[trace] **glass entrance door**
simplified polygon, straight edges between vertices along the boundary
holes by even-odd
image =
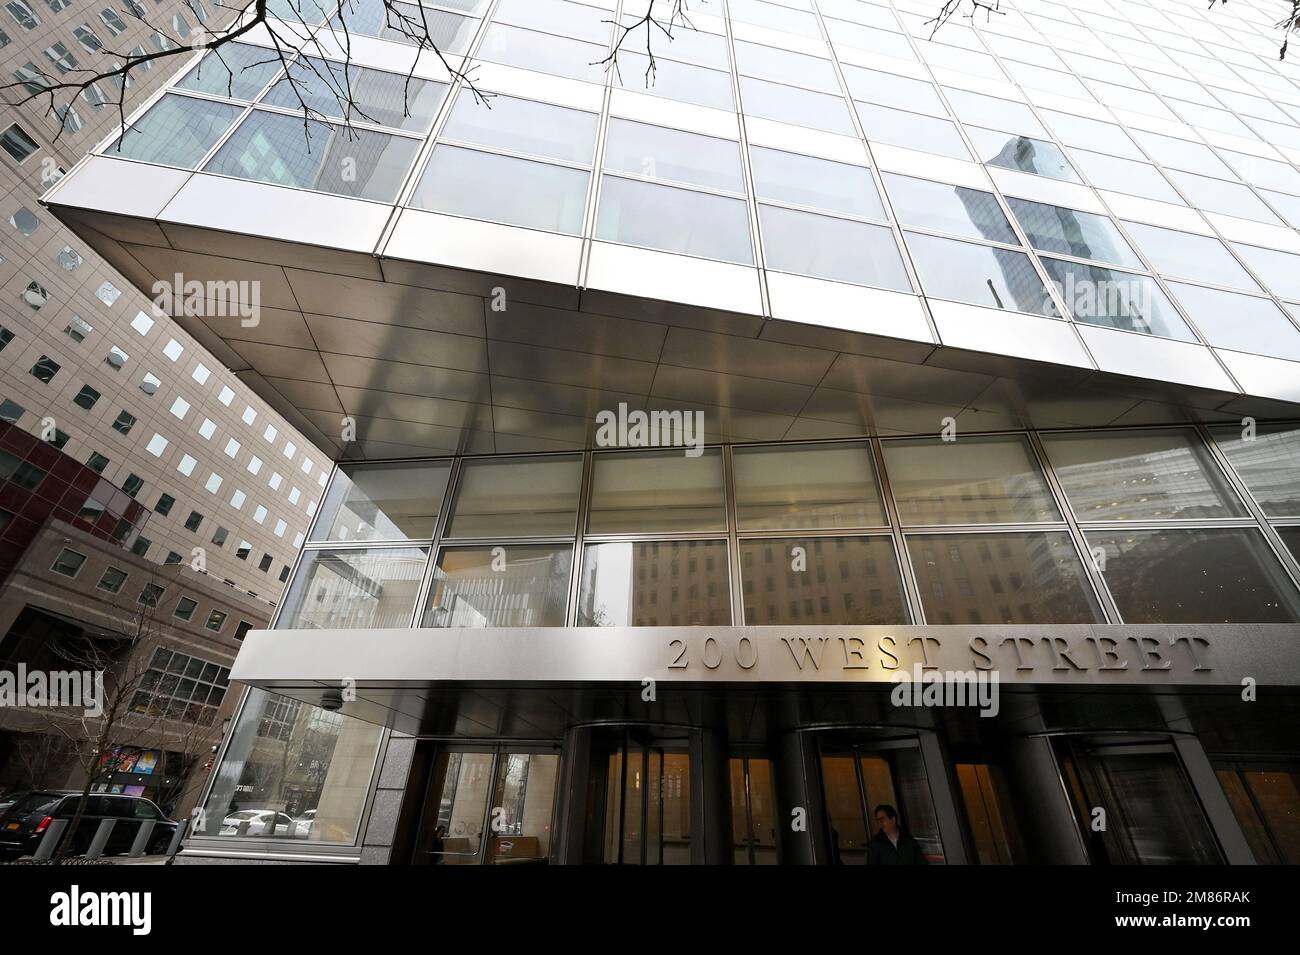
[[[930,864],[943,864],[945,859],[936,816],[919,748],[915,740],[868,742],[856,742],[837,739],[821,739],[820,765],[833,864],[866,865],[869,843],[879,830],[875,820],[876,807],[885,805],[895,808],[901,829],[917,841],[922,853]]]
[[[1243,832],[1258,863],[1295,865],[1300,863],[1300,760],[1291,759],[1224,758],[1216,760],[1216,772]]]
[[[559,757],[555,752],[531,752],[495,747],[440,749],[433,759],[413,863],[419,865],[546,864],[550,854]]]
[[[1225,758],[1216,761],[1216,772],[1257,861],[1266,864],[1300,864],[1300,760],[1291,759]]]
[[[1222,860],[1214,835],[1172,744],[1143,742],[1099,742],[1094,739],[1063,737],[1052,742],[1092,864],[1219,864]]]
[[[656,865],[688,865],[691,860],[691,807],[689,746],[686,740],[649,740],[625,731],[620,742],[604,753],[603,837],[601,861],[610,864]]]
[[[729,765],[733,852],[733,860],[735,865],[775,865],[780,863],[776,834],[777,825],[775,795],[771,761],[766,758],[745,756],[730,758]]]

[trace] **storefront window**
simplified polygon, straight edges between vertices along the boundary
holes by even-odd
[[[427,540],[433,537],[450,471],[450,462],[435,461],[426,463],[344,466],[339,469],[324,503],[312,539],[335,541],[364,540]]]
[[[278,629],[386,628],[408,627],[419,593],[428,551],[422,547],[335,549],[305,551],[277,624]]]
[[[355,844],[383,730],[377,726],[254,688],[249,693],[196,828],[195,835],[229,838],[271,838],[303,842]]]

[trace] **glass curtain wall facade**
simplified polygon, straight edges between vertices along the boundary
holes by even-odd
[[[497,456],[343,465],[337,472],[289,587],[276,627],[338,629],[433,627],[832,625],[862,624],[1300,623],[1293,542],[1300,507],[1278,503],[1270,515],[1254,495],[1300,497],[1300,471],[1288,465],[1300,452],[1300,428],[1278,427],[1254,442],[1192,427],[980,434],[948,443],[937,437],[713,447],[696,459],[675,451],[600,451],[559,455]],[[792,556],[806,559],[808,573],[791,571]],[[1245,473],[1231,466],[1250,447]]]
[[[378,462],[337,467],[274,627],[291,630],[427,629],[431,641],[439,628],[823,626],[914,624],[1295,624],[1299,622],[1300,426],[1277,425],[1249,442],[1237,430],[1173,427],[980,434],[953,441],[914,437],[711,447],[695,459],[677,451],[611,451]],[[383,733],[375,726],[256,689],[247,700],[209,798],[206,835],[349,843],[356,841]],[[893,801],[910,785],[911,829],[936,862],[945,856],[919,751],[863,750],[855,743],[821,756],[826,805],[840,861],[864,862],[873,827],[857,818],[858,800]],[[441,754],[482,784],[436,777],[448,791],[475,784],[465,819],[443,806],[440,837],[423,830],[416,860],[449,864],[501,862],[513,849],[479,825],[492,775],[528,754],[478,758],[455,750]],[[975,762],[954,765],[980,862],[1025,861],[1024,849],[1012,853],[1006,797],[995,792],[997,767]],[[768,761],[735,757],[730,766],[737,865],[778,861],[775,841],[745,816],[755,799],[770,818],[773,796],[751,793],[743,765],[770,776]],[[1222,768],[1217,775],[1241,807],[1253,807],[1245,787],[1272,782],[1276,839],[1252,832],[1262,859],[1295,852],[1295,833],[1286,827],[1295,771],[1273,766],[1259,774]],[[1160,772],[1190,813],[1200,815],[1171,750],[1100,749],[1134,771],[1132,786]],[[1109,850],[1127,861],[1220,862],[1213,836],[1204,828],[1204,846],[1188,848],[1168,833],[1138,847],[1125,843]],[[251,791],[255,803],[286,801],[285,814],[321,820],[274,831],[259,817],[241,828],[240,806]],[[1105,759],[1068,751],[1059,756],[1067,772],[1094,773],[1096,787],[1114,787]],[[674,858],[673,846],[645,843],[648,832],[606,829],[605,839],[632,839],[635,852]],[[546,812],[554,811],[554,767],[547,770]],[[610,770],[620,781],[627,756],[615,749]],[[1132,827],[1168,825],[1168,816],[1155,813]],[[626,861],[611,844],[600,861]],[[616,785],[606,796],[626,812]]]
[[[379,4],[344,4],[327,25],[391,43],[392,71],[305,57],[285,72],[246,43],[193,68],[101,154],[762,269],[768,272],[899,292],[1199,346],[1224,380],[1252,378],[1262,366],[1250,356],[1300,361],[1300,251],[1289,237],[1300,225],[1300,82],[1289,63],[1265,58],[1275,44],[1256,6],[1242,6],[1235,24],[1157,5],[1118,2],[1079,13],[1052,2],[1025,3],[984,25],[951,22],[934,32],[925,0],[880,5],[854,0],[744,0],[702,8],[701,22],[659,45],[652,85],[643,53],[620,50],[618,71],[601,65],[615,47],[614,4],[587,5],[569,0],[468,0],[425,7],[446,53],[687,104],[685,129],[576,107],[580,92],[556,102],[501,93],[486,106],[477,92],[418,77],[406,83],[402,32],[385,23]],[[896,148],[985,166],[993,176],[953,183],[953,166],[926,160],[914,176],[888,171]],[[805,148],[774,148],[796,129],[807,130]],[[634,24],[639,4],[624,3],[619,23]],[[296,118],[304,101],[313,112],[306,129]],[[327,17],[313,8],[302,16],[313,26]]]
[[[307,21],[319,42],[283,69],[255,31],[216,57],[198,57],[48,197],[52,207],[178,225],[194,236],[193,266],[274,279],[278,324],[216,335],[325,436],[353,424],[270,631],[251,636],[240,659],[253,684],[223,754],[194,851],[426,864],[879,862],[882,809],[894,807],[926,863],[1295,861],[1297,850],[1296,638],[1300,612],[1300,66],[1282,58],[1270,0],[1199,9],[1175,0],[1110,0],[1085,7],[1028,0],[935,27],[932,0],[711,0],[652,49],[617,40],[647,9],[644,0],[464,0],[411,4],[453,68],[416,56],[408,29],[378,2],[280,0],[277,15]],[[824,679],[816,647],[851,638],[835,628],[963,648],[997,637],[1021,678],[1028,647],[1053,662],[1007,692],[994,720],[952,707],[920,712],[891,703],[887,684]],[[705,669],[726,640],[763,648],[764,664],[738,650],[724,682],[695,670],[648,707],[635,680],[604,677],[656,640],[688,646]],[[700,447],[636,450],[600,440],[593,417],[613,408],[701,415]],[[1237,669],[1278,683],[1258,704],[1237,707]],[[168,244],[136,233],[95,240],[147,260]],[[93,185],[130,185],[128,205],[106,210]],[[555,663],[563,691],[515,667]],[[773,653],[798,670],[750,682]],[[338,667],[388,666],[357,688]],[[783,825],[792,806],[811,809],[806,836]],[[1097,805],[1117,823],[1103,835],[1088,826]],[[1094,643],[1090,665],[1071,637]]]

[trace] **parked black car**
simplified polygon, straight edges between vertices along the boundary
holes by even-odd
[[[104,850],[105,855],[123,854],[130,850],[144,820],[156,820],[147,848],[146,854],[162,854],[168,847],[178,823],[168,819],[153,802],[141,796],[98,793],[91,793],[69,852],[79,855],[87,851],[103,819],[110,818],[117,820]],[[67,819],[70,824],[81,796],[77,791],[40,790],[18,794],[15,802],[0,815],[0,856],[11,858],[35,853],[46,831],[55,819]]]

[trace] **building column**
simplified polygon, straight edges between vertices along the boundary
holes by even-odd
[[[1194,735],[1194,726],[1179,698],[1162,695],[1159,699],[1159,706],[1169,728],[1177,733],[1173,738],[1174,745],[1192,786],[1229,864],[1251,865],[1258,864],[1245,835],[1199,738]]]
[[[948,759],[938,733],[922,731],[919,736],[919,743],[923,764],[933,803],[946,863],[952,865],[963,865],[969,862],[959,805]]]

